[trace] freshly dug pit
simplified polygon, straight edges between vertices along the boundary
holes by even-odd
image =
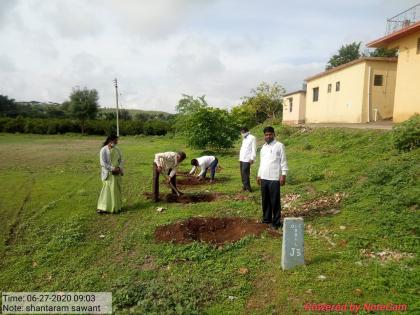
[[[207,202],[211,202],[217,199],[217,194],[211,193],[184,193],[183,195],[179,196],[178,196],[174,194],[168,194],[166,195],[164,200],[167,202],[172,203],[182,203],[186,204],[188,203]]]
[[[206,218],[193,218],[183,221],[158,227],[155,231],[155,240],[163,242],[170,242],[182,244],[197,241],[207,242],[216,245],[221,245],[227,243],[235,242],[243,238],[248,235],[253,235],[258,236],[266,230],[270,235],[279,237],[280,234],[276,231],[269,229],[269,226],[265,224],[259,223],[255,220],[246,219],[234,217],[219,218],[215,217],[208,217]]]
[[[223,183],[229,181],[229,178],[226,177],[216,176],[213,183],[210,182],[210,178],[206,177],[205,179],[200,181],[197,177],[189,176],[183,174],[179,175],[177,173],[177,178],[176,182],[178,186],[186,186],[205,185],[209,185],[217,183]]]
[[[185,193],[179,197],[175,194],[170,193],[164,196],[160,195],[158,200],[171,203],[181,203],[185,204],[189,203],[206,202],[211,202],[216,200],[219,196],[219,194],[213,193]],[[152,193],[148,192],[146,192],[142,194],[148,199],[152,199]]]
[[[185,177],[187,176],[183,177],[177,178],[177,185],[182,186],[187,186],[200,185],[209,184],[209,180],[205,179],[205,180],[200,181],[195,177]]]

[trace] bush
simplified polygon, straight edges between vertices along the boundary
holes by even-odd
[[[171,124],[165,121],[159,120],[148,120],[144,125],[144,134],[147,135],[166,135],[167,132],[171,130]]]
[[[400,151],[409,151],[419,147],[420,145],[420,114],[416,114],[408,120],[395,126],[394,127],[392,133],[393,142],[395,147]]]
[[[201,149],[209,148],[218,150],[231,148],[239,136],[239,127],[237,123],[230,113],[222,109],[207,107],[199,109],[191,114],[179,116],[177,124],[180,131],[186,138],[190,147]]]
[[[143,134],[143,122],[141,121],[127,120],[123,120],[125,121],[121,121],[120,126],[120,134],[123,135],[132,135]]]
[[[67,119],[24,118],[20,116],[16,118],[4,117],[0,117],[0,132],[16,133],[49,134],[80,133],[81,129],[79,122],[75,120]],[[154,119],[146,122],[131,120],[120,120],[120,135],[136,135],[140,134],[153,135],[164,135],[172,129],[169,122],[158,119]],[[112,133],[116,133],[116,125],[115,121],[103,120],[89,120],[85,122],[85,128],[84,133],[90,135],[108,135]]]
[[[14,119],[10,119],[6,121],[3,127],[3,131],[5,132],[14,133],[18,132],[23,133],[24,131],[24,127],[25,121],[23,117],[22,116],[18,116],[18,117]]]

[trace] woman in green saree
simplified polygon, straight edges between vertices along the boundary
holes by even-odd
[[[107,137],[106,141],[104,142],[100,152],[101,178],[103,183],[102,188],[97,205],[97,214],[110,213],[117,213],[121,211],[122,205],[122,192],[121,177],[123,174],[121,150],[115,145],[118,143],[118,136],[112,135]]]

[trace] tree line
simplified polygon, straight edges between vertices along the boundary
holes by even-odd
[[[96,89],[78,88],[73,89],[68,100],[60,104],[55,103],[43,104],[39,102],[17,102],[13,99],[8,98],[8,96],[0,95],[0,132],[14,132],[44,134],[71,133],[79,133],[93,135],[103,135],[112,133],[116,131],[116,112],[104,109],[100,109],[98,103],[99,98]],[[120,134],[125,135],[145,134],[148,135],[163,135],[172,130],[171,120],[173,115],[162,113],[158,113],[138,112],[132,115],[129,110],[123,109],[119,110],[120,128]]]

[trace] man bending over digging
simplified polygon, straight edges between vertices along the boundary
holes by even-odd
[[[200,181],[205,179],[207,172],[208,169],[210,169],[210,183],[214,182],[214,180],[216,169],[218,165],[218,159],[214,156],[202,156],[191,160],[191,165],[194,165],[193,166],[189,174],[190,175],[194,175],[198,167],[200,167],[201,171],[198,176],[197,176]]]
[[[171,187],[173,194],[177,194],[178,196],[182,194],[176,186],[176,172],[177,168],[182,161],[186,158],[186,153],[181,151],[179,152],[169,152],[159,153],[155,154],[155,158],[153,164],[153,199],[156,203],[159,199],[159,176],[161,172],[164,176],[168,176],[167,182]]]

